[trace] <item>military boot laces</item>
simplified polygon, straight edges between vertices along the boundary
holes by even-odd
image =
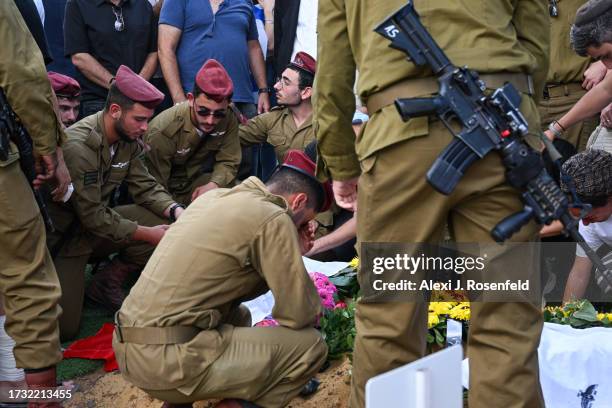
[[[125,263],[116,258],[100,269],[94,276],[91,283],[86,291],[86,297],[91,301],[104,307],[114,313],[120,308],[125,298],[125,294],[123,290],[123,283],[132,272],[136,272],[141,268],[133,264]]]

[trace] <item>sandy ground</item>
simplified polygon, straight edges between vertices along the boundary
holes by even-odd
[[[66,408],[103,408],[107,407],[128,408],[161,408],[162,402],[152,398],[136,387],[124,381],[118,372],[106,373],[101,370],[75,380],[80,388],[71,399],[63,404]],[[348,406],[351,363],[346,359],[342,361],[334,361],[328,369],[316,377],[322,382],[318,391],[307,399],[297,397],[289,403],[288,408],[339,408]],[[213,407],[214,403],[210,401],[200,401],[195,404],[195,408],[204,408]]]

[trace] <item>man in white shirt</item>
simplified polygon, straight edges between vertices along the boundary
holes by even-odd
[[[582,220],[579,226],[579,231],[589,246],[595,251],[606,245],[612,249],[612,154],[603,150],[589,149],[570,158],[563,166],[563,170],[573,181],[578,195],[581,200],[592,205],[592,209]],[[576,299],[583,298],[591,277],[592,262],[581,247],[577,245],[576,257],[568,278],[563,299],[564,303]],[[605,292],[612,291],[606,281],[598,277],[597,281]],[[562,188],[565,192],[569,191],[567,184],[562,180]],[[607,273],[609,279],[612,279],[612,274]],[[600,270],[597,274],[602,274]]]
[[[291,59],[292,61],[298,52],[303,51],[312,56],[315,60],[317,56],[317,26],[318,0],[300,0],[298,18],[294,43]]]

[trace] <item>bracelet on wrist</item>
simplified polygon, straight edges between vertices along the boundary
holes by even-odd
[[[561,124],[558,120],[554,120],[552,123],[557,125],[561,130],[563,132],[565,132],[567,129],[562,125]]]
[[[270,93],[270,89],[266,87],[264,88],[259,88],[258,90],[258,94],[266,93]]]
[[[556,138],[561,138],[563,134],[563,131],[560,130],[555,127],[555,123],[559,124],[557,123],[559,122],[554,121],[549,124],[548,129],[553,135]],[[560,126],[559,126],[559,127],[563,128]]]

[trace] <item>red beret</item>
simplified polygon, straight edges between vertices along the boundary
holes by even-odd
[[[306,52],[298,52],[295,56],[293,61],[289,65],[289,67],[294,67],[315,75],[316,71],[316,60]]]
[[[162,102],[164,98],[164,94],[143,78],[134,72],[128,67],[122,64],[117,71],[114,84],[123,95],[132,100],[143,105],[148,108],[153,109]]]
[[[233,83],[226,70],[219,62],[214,59],[208,59],[203,65],[196,75],[195,81],[198,87],[208,96],[215,101],[219,103],[226,99],[230,99],[233,94]]]
[[[55,94],[59,97],[75,98],[79,96],[81,91],[81,88],[79,84],[74,78],[58,73],[52,71],[48,71],[48,77]]]
[[[309,158],[305,152],[298,150],[289,150],[286,155],[283,163],[281,167],[289,168],[298,172],[308,177],[316,182],[321,187],[323,198],[323,203],[320,203],[319,208],[319,212],[327,211],[330,207],[333,201],[333,190],[329,181],[322,183],[315,176],[316,164]]]

